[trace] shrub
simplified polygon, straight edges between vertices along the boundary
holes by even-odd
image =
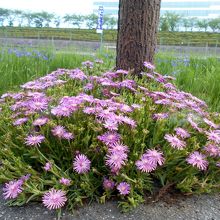
[[[172,82],[175,78],[162,75],[154,71],[154,66],[146,62],[144,64],[146,69],[141,78],[133,77],[125,70],[107,71],[103,69],[101,59],[94,62],[85,61],[81,69],[59,69],[34,81],[28,82],[21,86],[22,91],[18,93],[7,93],[2,95],[1,100],[0,139],[1,149],[0,153],[1,163],[0,181],[6,182],[4,189],[4,196],[11,205],[20,205],[33,200],[41,200],[45,206],[51,209],[59,209],[66,204],[71,209],[89,200],[95,200],[103,203],[108,199],[116,196],[120,198],[119,205],[126,211],[144,201],[147,192],[153,192],[155,185],[162,187],[171,184],[181,192],[192,193],[203,193],[219,191],[220,177],[219,173],[220,161],[220,142],[219,113],[209,113],[205,102],[188,93],[178,90]]]

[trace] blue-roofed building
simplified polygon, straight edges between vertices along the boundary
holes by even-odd
[[[195,17],[203,19],[204,18],[215,18],[220,16],[220,0],[167,0],[162,0],[161,5],[161,10],[160,14],[163,15],[166,11],[173,12],[180,15],[184,17]],[[96,14],[99,6],[103,6],[104,8],[104,13],[107,15],[111,15],[115,17],[119,16],[118,15],[118,11],[119,1],[117,0],[101,0],[97,1],[94,1],[93,6],[93,12]]]

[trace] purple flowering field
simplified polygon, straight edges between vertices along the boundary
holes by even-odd
[[[207,104],[191,94],[177,89],[174,76],[162,75],[155,70],[155,66],[147,62],[143,64],[145,68],[141,78],[131,77],[128,71],[123,70],[111,71],[107,70],[102,60],[98,59],[93,62],[85,60],[79,68],[71,69],[58,69],[44,76],[21,85],[19,92],[4,93],[0,100],[0,145],[1,172],[0,179],[4,184],[3,195],[9,205],[21,205],[31,201],[39,201],[50,210],[55,208],[59,212],[64,206],[70,209],[74,208],[92,200],[103,203],[110,198],[117,198],[119,205],[123,211],[127,211],[143,202],[147,193],[153,193],[156,186],[162,188],[169,184],[173,185],[177,191],[188,194],[218,192],[220,183],[220,115],[209,111]]]

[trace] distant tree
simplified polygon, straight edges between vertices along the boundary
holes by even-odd
[[[63,19],[64,23],[69,23],[67,24],[72,25],[72,22],[71,15],[67,14],[64,16],[63,15]]]
[[[187,31],[189,27],[190,28],[191,27],[190,20],[189,18],[184,17],[181,19],[181,23],[185,29],[185,31]]]
[[[116,27],[117,23],[117,19],[114,17],[110,15],[104,15],[103,21],[103,25],[107,28],[105,29],[114,29]]]
[[[0,26],[3,26],[4,25],[4,21],[8,19],[7,18],[9,15],[9,10],[8,9],[0,8]]]
[[[115,29],[118,22],[118,19],[114,17],[110,17],[109,22],[108,20],[110,29]]]
[[[172,12],[168,12],[168,11],[164,14],[164,18],[165,18],[167,23],[169,27],[170,32],[171,31],[175,31],[178,26],[181,19],[181,16],[178,14]]]
[[[8,22],[8,26],[12,27],[14,24],[14,22],[16,15],[14,12],[14,10],[8,10],[8,14],[6,18]]]
[[[84,21],[84,16],[75,14],[69,15],[70,14],[66,14],[63,18],[65,23],[69,23],[70,24],[74,26],[72,27],[80,28],[82,24]]]
[[[35,25],[35,27],[39,27],[37,28],[42,27],[43,27],[44,18],[40,15],[42,14],[38,12],[34,12],[32,15],[33,17],[33,21]]]
[[[161,15],[159,23],[159,27],[160,31],[169,31],[169,25],[166,17],[162,16]]]
[[[35,14],[36,13],[28,12],[24,12],[23,17],[24,15],[24,18],[27,22],[27,26],[30,27],[31,27],[34,22]]]
[[[209,25],[209,20],[207,19],[201,19],[197,21],[196,24],[196,26],[200,29],[198,30],[204,29],[205,33],[206,32]]]
[[[33,18],[33,22],[34,22],[36,27],[48,27],[50,26],[50,22],[52,22],[53,17],[54,19],[54,14],[49,13],[44,11],[35,13],[32,14]]]
[[[98,15],[97,15],[93,13],[94,14],[91,14],[85,17],[86,25],[89,29],[92,29],[97,27],[97,25]]]
[[[212,30],[214,33],[216,30],[220,30],[220,16],[219,18],[211,19],[208,23],[208,25]]]
[[[193,28],[195,28],[198,20],[199,19],[195,17],[191,17],[190,19],[189,17],[189,23],[190,31],[193,31]]]
[[[39,13],[39,15],[43,20],[43,26],[45,27],[49,27],[50,25],[50,24],[54,18],[55,15],[53,13],[49,13],[45,11],[41,11],[43,12]]]
[[[18,21],[18,25],[20,28],[23,24],[24,18],[25,20],[24,12],[20,10],[14,10],[14,12],[16,17],[17,23]]]
[[[57,29],[60,25],[61,21],[61,17],[56,15],[55,14],[53,21]]]

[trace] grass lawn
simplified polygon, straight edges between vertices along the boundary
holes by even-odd
[[[111,69],[115,64],[114,58],[116,54],[108,52],[102,50],[102,53],[95,53],[91,55],[88,53],[75,54],[68,51],[55,51],[51,48],[14,48],[6,48],[2,47],[0,50],[0,95],[10,90],[18,89],[20,85],[28,81],[44,75],[59,68],[75,68],[80,67],[81,63],[86,60],[94,60],[97,58],[102,58],[105,62],[107,67]],[[190,92],[194,95],[206,101],[212,110],[216,111],[220,111],[220,70],[219,61],[216,57],[210,58],[200,58],[195,56],[175,57],[175,55],[164,53],[157,53],[155,61],[156,61],[157,71],[163,74],[172,75],[177,78],[176,83],[179,88],[187,92]]]

